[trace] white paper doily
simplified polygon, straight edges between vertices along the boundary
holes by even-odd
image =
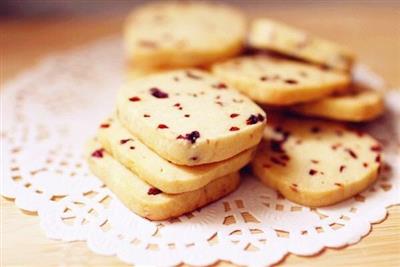
[[[317,253],[325,247],[340,247],[357,242],[371,230],[371,224],[383,220],[387,214],[386,207],[400,203],[399,142],[400,94],[395,92],[388,93],[386,98],[389,109],[384,117],[364,127],[385,144],[385,160],[390,167],[384,167],[381,178],[366,191],[351,199],[332,207],[312,209],[295,204],[283,198],[248,175],[244,177],[242,184],[237,191],[225,198],[202,209],[174,220],[162,222],[151,222],[138,216],[126,209],[98,179],[90,174],[83,158],[83,145],[95,132],[102,119],[110,113],[114,106],[114,98],[123,76],[123,61],[121,41],[118,37],[112,37],[60,54],[51,55],[29,70],[7,84],[1,92],[1,151],[2,195],[15,200],[15,204],[21,209],[38,212],[42,229],[49,238],[68,241],[85,240],[89,248],[96,253],[107,255],[115,255],[126,263],[153,265],[174,265],[182,262],[195,265],[208,265],[220,260],[226,260],[240,265],[263,266],[279,262],[288,252],[303,255],[311,255]],[[356,78],[376,87],[382,87],[381,79],[362,66],[356,69]]]

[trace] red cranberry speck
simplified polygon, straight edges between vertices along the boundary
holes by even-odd
[[[91,155],[93,157],[99,158],[103,158],[104,149],[102,148],[100,149],[98,149],[94,151]]]
[[[169,127],[167,125],[163,124],[159,124],[157,128],[162,129],[168,129]]]
[[[158,88],[154,87],[150,89],[150,91],[151,95],[157,98],[164,99],[162,98],[167,98],[169,97],[168,93],[162,91]]]
[[[246,124],[248,125],[252,125],[258,123],[258,122],[262,122],[264,120],[264,116],[260,114],[256,114],[258,115],[250,115],[250,117],[246,120]]]
[[[309,172],[310,175],[314,175],[318,172],[316,170],[312,169],[310,169]]]
[[[156,195],[162,193],[162,191],[157,188],[153,187],[149,188],[149,189],[147,193],[149,195]]]
[[[132,102],[136,102],[141,100],[139,97],[135,96],[128,99]]]
[[[213,88],[218,89],[226,89],[227,87],[227,85],[223,83],[220,83],[212,85]]]

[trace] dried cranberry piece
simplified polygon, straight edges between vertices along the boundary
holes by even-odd
[[[334,144],[330,147],[334,150],[335,150],[339,147],[343,145],[341,143],[337,143],[335,144]]]
[[[101,123],[100,128],[109,128],[110,126],[110,124],[102,124]]]
[[[197,131],[193,131],[190,133],[186,134],[184,138],[187,140],[188,140],[193,144],[195,143],[198,138],[200,138],[200,133]]]
[[[158,88],[154,87],[150,89],[150,93],[153,94],[151,95],[157,98],[164,99],[162,98],[167,98],[169,97],[168,93],[162,91]]]
[[[120,144],[124,144],[128,142],[129,141],[134,141],[130,138],[126,139],[122,139],[120,140]]]
[[[286,79],[284,82],[288,84],[296,84],[299,82],[297,80],[291,79]]]
[[[128,99],[132,102],[136,102],[141,100],[142,99],[136,96],[135,96]]]
[[[159,124],[157,128],[162,129],[168,129],[169,127],[167,125],[163,124]]]
[[[380,154],[378,154],[375,159],[376,162],[380,163],[381,159],[381,158]]]
[[[343,170],[347,167],[345,165],[341,165],[339,171],[342,172],[343,172]]]
[[[264,116],[260,114],[256,114],[258,115],[250,115],[250,117],[246,120],[246,124],[248,125],[252,125],[257,123],[258,122],[262,122],[264,120]]]
[[[157,188],[153,187],[149,188],[149,189],[147,193],[149,195],[156,195],[162,193],[162,191]]]
[[[230,118],[234,118],[240,115],[236,113],[232,113],[231,115],[230,113]]]
[[[94,151],[91,155],[93,157],[99,158],[103,158],[103,154],[105,150],[102,148],[100,149],[98,149]]]
[[[239,129],[241,128],[237,127],[234,126],[230,128],[229,131],[236,131],[241,130]]]
[[[218,89],[226,89],[227,87],[227,85],[223,83],[219,83],[212,85],[213,88]]]
[[[348,148],[344,150],[349,153],[349,155],[355,159],[357,159],[358,158],[355,152],[352,150]]]
[[[378,144],[371,146],[371,151],[377,152],[381,152],[382,151],[382,147]]]
[[[309,172],[310,175],[314,175],[318,172],[316,170],[312,169],[310,169]]]

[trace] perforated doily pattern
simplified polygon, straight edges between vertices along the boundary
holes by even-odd
[[[76,240],[85,240],[89,248],[96,253],[117,256],[126,263],[139,264],[174,265],[183,262],[196,265],[207,265],[219,260],[225,260],[242,265],[263,266],[279,262],[288,252],[303,255],[311,255],[317,253],[325,247],[339,247],[357,242],[370,231],[371,223],[382,221],[387,214],[386,207],[400,203],[399,160],[399,140],[400,94],[393,92],[387,95],[388,111],[384,117],[364,128],[384,143],[386,164],[379,180],[366,191],[340,204],[325,208],[314,209],[300,206],[283,198],[274,191],[263,186],[250,175],[244,175],[241,187],[231,195],[202,209],[169,221],[151,222],[132,213],[95,177],[90,174],[83,158],[83,145],[95,132],[100,121],[112,111],[116,92],[122,80],[123,60],[119,38],[113,37],[61,54],[51,55],[34,67],[7,84],[1,94],[2,127],[1,132],[1,147],[2,195],[15,200],[15,204],[21,209],[38,212],[42,229],[49,238],[71,241]],[[377,87],[381,86],[381,80],[364,67],[357,67],[356,78]]]

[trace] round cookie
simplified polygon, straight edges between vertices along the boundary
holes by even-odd
[[[242,49],[246,33],[246,17],[237,10],[227,6],[207,3],[193,2],[159,2],[146,5],[134,10],[127,19],[124,30],[125,49],[129,58],[135,65],[148,68],[167,68],[188,67],[205,65],[237,55]]]
[[[256,146],[246,150],[230,158],[223,161],[196,166],[184,166],[174,164],[160,156],[142,143],[133,135],[121,125],[115,116],[101,124],[97,134],[98,141],[108,153],[143,180],[156,187],[165,193],[176,194],[196,190],[221,177],[238,171],[247,164],[248,164],[255,154]]]
[[[249,40],[250,47],[270,50],[301,59],[309,62],[331,67],[343,71],[350,71],[355,56],[349,50],[334,43],[320,38],[315,37],[301,30],[265,18],[261,18],[253,21],[250,27]]]
[[[268,126],[265,132],[265,140],[261,145],[252,164],[253,172],[266,185],[277,190],[289,200],[307,206],[324,206],[334,204],[357,194],[366,188],[377,179],[381,162],[381,147],[377,141],[368,135],[348,129],[338,123],[313,120],[304,120],[285,117],[279,117],[269,121]]]
[[[332,71],[315,66],[280,58],[264,55],[258,55],[232,59],[225,62],[213,65],[212,72],[222,80],[230,84],[254,100],[262,104],[277,105],[289,105],[318,99],[331,94],[335,92],[344,90],[350,84],[350,76],[345,73]]]
[[[352,93],[334,96],[331,96],[315,101],[297,105],[290,109],[297,113],[308,116],[312,116],[337,120],[355,122],[360,122],[374,119],[383,114],[384,110],[384,101],[381,93],[374,91],[360,91]]]
[[[140,140],[144,144],[162,157],[176,164],[192,166],[221,161],[232,157],[258,144],[261,140],[266,121],[266,115],[264,111],[248,98],[206,72],[193,69],[170,71],[144,77],[124,86],[117,95],[117,112],[118,118],[122,125]]]
[[[179,194],[167,194],[145,182],[108,154],[98,143],[92,141],[88,144],[86,155],[91,171],[106,184],[109,189],[125,204],[125,206],[140,216],[153,220],[164,220],[176,217],[199,208],[219,199],[235,190],[239,186],[240,180],[239,172],[232,173],[217,179],[199,189],[192,191]]]

